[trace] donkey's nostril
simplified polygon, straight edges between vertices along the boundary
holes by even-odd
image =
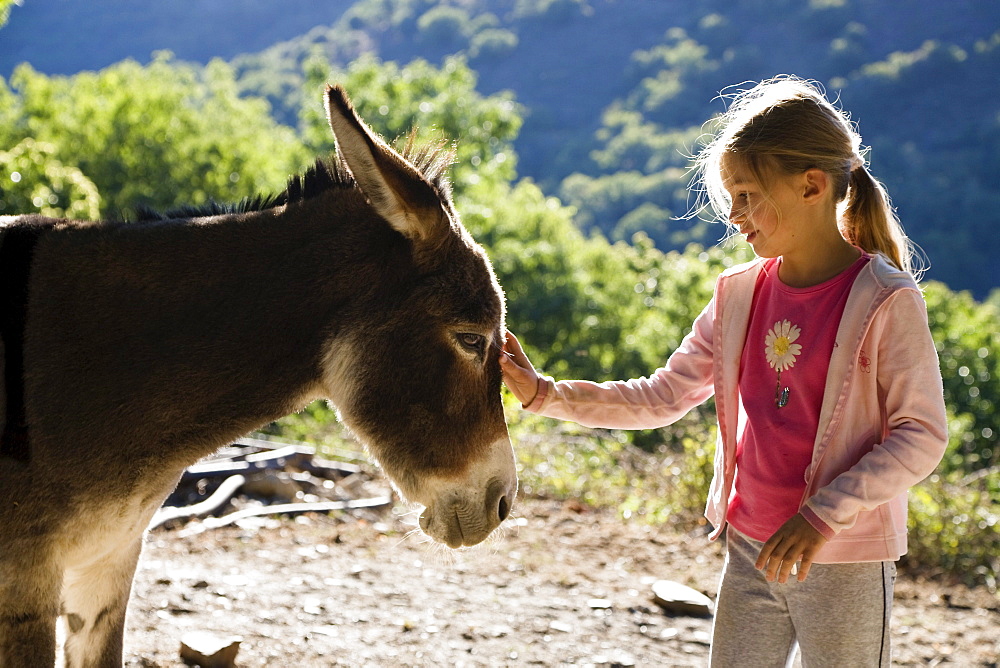
[[[511,502],[507,495],[508,489],[499,479],[494,479],[489,482],[486,492],[485,504],[483,508],[487,515],[493,514],[493,516],[499,522],[504,521],[510,513],[511,507]]]
[[[510,509],[509,503],[506,496],[502,496],[499,501],[498,513],[500,521],[502,521],[506,519],[509,513]]]

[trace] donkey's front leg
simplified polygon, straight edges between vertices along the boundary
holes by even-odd
[[[5,555],[13,558],[0,560],[0,668],[52,668],[56,659],[56,622],[58,614],[61,575],[58,568],[42,557],[42,552],[27,551],[19,555]]]
[[[141,535],[130,544],[115,549],[99,560],[82,567],[67,570],[64,581],[62,614],[65,618],[66,635],[65,650],[65,668],[120,668],[122,664],[123,640],[126,612],[133,578],[143,541]]]

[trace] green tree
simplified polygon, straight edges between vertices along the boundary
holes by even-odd
[[[37,213],[51,217],[96,220],[100,213],[100,196],[96,186],[76,167],[64,165],[55,157],[56,147],[27,138],[9,151],[0,151],[0,214]]]
[[[648,50],[642,50],[634,52],[628,74],[638,80],[625,102],[627,108],[640,111],[651,121],[677,125],[681,122],[691,123],[704,121],[704,103],[718,92],[708,83],[720,66],[719,61],[710,57],[710,49],[688,35],[684,29],[674,27],[665,32],[664,42]]]
[[[417,24],[419,38],[424,42],[435,45],[448,45],[459,49],[466,41],[470,33],[470,18],[468,13],[463,9],[446,5],[437,5],[426,12],[418,19]]]
[[[556,24],[565,23],[582,14],[587,14],[590,10],[589,3],[585,0],[517,0],[513,10],[513,16],[517,19],[521,20],[532,17],[543,17],[546,21]]]
[[[942,468],[945,472],[956,471],[970,472],[1000,464],[1000,428],[995,417],[1000,407],[1000,310],[993,304],[976,302],[968,292],[955,292],[938,282],[928,282],[923,287],[928,309],[928,319],[939,355],[947,405],[953,418],[953,426],[961,425],[961,429],[952,429],[951,440]]]
[[[619,171],[595,177],[578,173],[565,178],[560,189],[560,196],[580,211],[576,221],[583,229],[598,230],[616,240],[626,240],[639,230],[634,227],[637,217],[642,216],[646,222],[655,222],[655,226],[642,228],[660,247],[681,246],[703,239],[707,228],[697,220],[682,217],[690,205],[687,187],[690,176],[688,171],[680,167],[669,167],[647,175],[637,170]],[[661,212],[654,219],[649,215],[651,205]]]
[[[9,18],[9,14],[11,7],[15,4],[19,4],[19,0],[0,0],[0,29],[4,26]]]
[[[470,59],[478,63],[490,59],[498,59],[511,53],[517,48],[519,39],[515,33],[504,29],[488,28],[476,33],[471,39],[468,51]]]
[[[476,77],[463,58],[448,58],[440,68],[417,59],[404,67],[392,62],[384,63],[373,57],[364,57],[352,63],[344,70],[336,70],[317,52],[305,64],[307,99],[300,116],[301,134],[310,150],[323,153],[334,150],[334,142],[328,128],[319,93],[327,82],[338,81],[345,87],[358,111],[374,129],[390,141],[408,135],[415,128],[418,141],[455,142],[455,166],[452,176],[457,193],[483,182],[511,182],[516,174],[516,154],[512,145],[522,124],[520,109],[509,92],[484,97],[476,91]]]
[[[147,67],[127,60],[97,72],[84,72],[71,77],[48,77],[22,64],[11,77],[17,104],[6,104],[7,141],[12,144],[28,138],[54,148],[50,155],[56,162],[78,168],[101,192],[103,215],[113,215],[139,204],[163,209],[189,204],[198,205],[211,199],[228,201],[282,188],[289,174],[299,171],[310,159],[291,129],[280,126],[271,119],[266,101],[239,97],[232,69],[218,60],[203,68],[174,62],[170,54],[160,52]]]

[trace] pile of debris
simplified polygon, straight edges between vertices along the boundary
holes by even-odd
[[[229,525],[250,517],[299,514],[313,512],[353,511],[391,507],[394,502],[391,490],[383,478],[373,473],[373,467],[318,456],[315,448],[304,444],[292,444],[244,438],[186,469],[177,487],[154,517],[149,528],[183,526],[188,534]]]
[[[277,515],[286,516],[309,513],[347,512],[365,519],[392,507],[395,501],[388,483],[372,466],[363,464],[351,453],[344,453],[345,461],[318,456],[315,448],[304,444],[244,438],[186,469],[177,487],[153,518],[149,528],[163,530],[182,528],[185,536],[255,518]],[[207,668],[235,668],[240,638],[222,638],[203,631],[194,631],[181,638],[180,657],[185,664]]]

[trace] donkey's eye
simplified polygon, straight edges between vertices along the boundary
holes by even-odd
[[[461,345],[471,352],[478,354],[482,354],[485,349],[485,337],[482,335],[474,333],[460,333],[456,335],[456,337]]]

